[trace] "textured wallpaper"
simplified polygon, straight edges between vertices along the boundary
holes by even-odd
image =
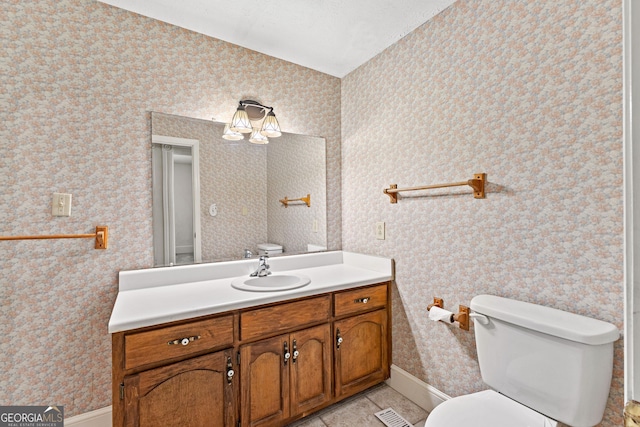
[[[283,131],[327,137],[328,226],[329,248],[341,247],[340,134],[340,79],[90,0],[12,0],[0,2],[0,75],[0,148],[0,235],[89,233],[102,224],[110,226],[109,250],[97,251],[90,240],[0,242],[0,335],[4,337],[0,360],[0,402],[29,405],[64,404],[67,417],[110,405],[111,340],[106,327],[117,291],[117,272],[152,266],[150,111],[221,121],[231,118],[240,99],[253,98],[275,107]],[[58,219],[51,216],[52,192],[73,193],[72,217]]]
[[[453,397],[485,388],[478,369],[473,334],[428,320],[426,308],[435,295],[444,299],[447,310],[468,304],[474,295],[488,293],[542,304],[623,325],[622,46],[621,1],[604,0],[546,2],[466,1],[461,0],[342,80],[343,249],[395,257],[397,289],[394,294],[393,363]],[[403,187],[468,180],[477,172],[486,172],[490,183],[487,199],[474,199],[467,187],[404,194],[395,206],[381,191],[391,183]],[[623,340],[616,343],[613,385],[603,426],[622,426],[623,390]],[[375,240],[374,222],[386,221],[387,240]]]

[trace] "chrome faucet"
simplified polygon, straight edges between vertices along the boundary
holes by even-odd
[[[249,249],[244,249],[243,258],[247,259],[252,258],[253,254]]]
[[[264,277],[269,275],[272,273],[269,270],[270,267],[267,262],[268,258],[268,256],[264,255],[265,256],[260,256],[259,260],[259,264],[257,270],[250,274],[250,276],[255,277]]]

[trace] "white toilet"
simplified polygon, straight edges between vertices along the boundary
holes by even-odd
[[[609,392],[613,368],[613,342],[619,338],[619,332],[615,326],[609,323],[547,307],[489,295],[482,295],[472,298],[470,309],[479,316],[473,315],[478,359],[483,381],[492,389],[450,399],[436,407],[427,418],[425,427],[446,427],[463,426],[486,427],[556,427],[559,421],[573,427],[592,427],[602,420]]]

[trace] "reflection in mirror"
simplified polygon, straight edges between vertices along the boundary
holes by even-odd
[[[153,213],[154,245],[154,265],[167,265],[186,264],[201,261],[201,234],[195,231],[200,229],[200,210],[195,208],[199,204],[199,144],[197,140],[159,136],[152,136]]]
[[[264,243],[281,246],[284,254],[290,254],[327,249],[326,215],[326,155],[324,138],[285,133],[265,145],[250,144],[247,140],[231,141],[221,139],[225,124],[204,120],[170,115],[153,112],[152,117],[153,161],[154,243],[155,265],[166,265],[195,262],[240,259],[248,249],[255,257]],[[170,194],[156,177],[163,163],[162,147],[154,141],[172,141],[184,144],[195,143],[199,158],[198,162],[192,148],[192,185],[199,185],[199,192],[193,192],[193,200],[179,200],[190,190],[180,189]],[[189,243],[178,244],[176,234],[175,259],[163,255],[174,250],[165,248],[172,235],[171,226],[164,226],[166,214],[154,207],[164,206],[163,197],[173,201],[174,206],[188,204],[196,207],[193,212],[193,256],[189,251]],[[310,193],[310,207],[302,201],[289,202],[287,207],[280,200],[306,197]],[[189,214],[183,212],[183,220],[175,219],[174,230],[178,230],[178,223],[188,222]],[[194,179],[198,168],[198,180]]]

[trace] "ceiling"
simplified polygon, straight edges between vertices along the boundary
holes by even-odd
[[[341,78],[385,49],[451,5],[455,0],[218,0],[147,0],[143,1],[121,0],[98,0],[108,4],[194,31]]]

